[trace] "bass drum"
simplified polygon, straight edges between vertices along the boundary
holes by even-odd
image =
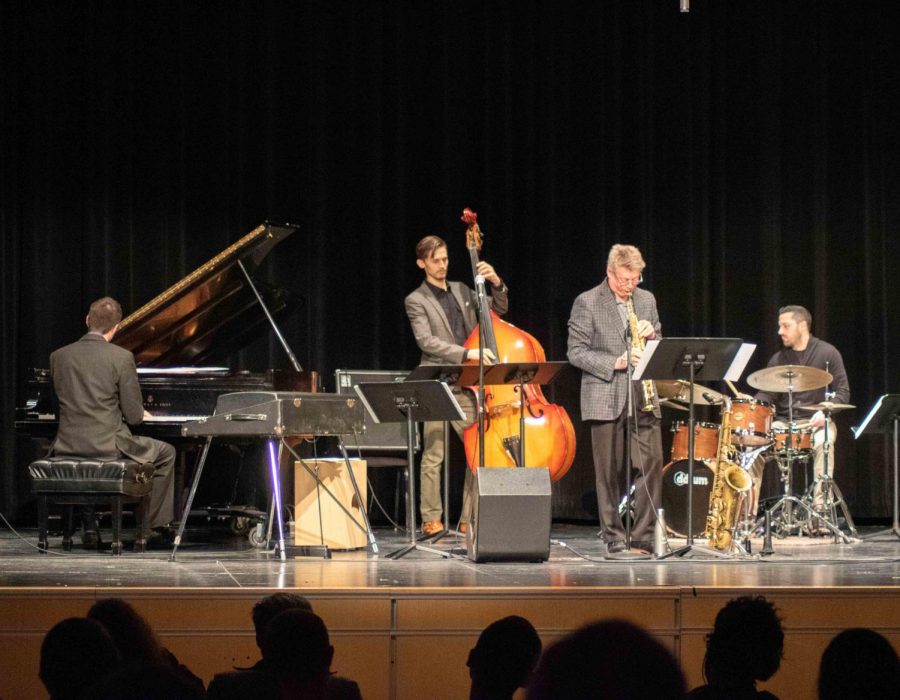
[[[666,525],[669,533],[677,537],[686,537],[688,526],[688,493],[687,489],[688,479],[688,459],[671,462],[663,468],[662,503]],[[703,461],[694,460],[694,483],[692,495],[693,521],[693,536],[700,536],[705,530],[714,473]]]

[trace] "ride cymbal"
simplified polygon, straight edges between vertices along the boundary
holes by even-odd
[[[748,376],[747,381],[749,385],[762,391],[778,393],[787,393],[789,389],[793,392],[807,391],[821,388],[829,384],[833,379],[832,375],[826,371],[811,367],[792,365],[782,365],[762,369]]]
[[[849,409],[855,408],[855,405],[837,403],[826,401],[804,406],[796,406],[795,410],[810,411],[814,412],[817,411],[827,411],[832,413]]]

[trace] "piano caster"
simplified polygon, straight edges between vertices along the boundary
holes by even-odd
[[[262,549],[266,547],[267,543],[265,523],[264,521],[259,521],[256,525],[249,530],[248,539],[252,546],[258,549]]]

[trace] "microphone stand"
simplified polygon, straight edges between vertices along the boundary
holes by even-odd
[[[626,384],[627,388],[626,399],[625,439],[623,449],[623,458],[626,472],[625,521],[625,550],[621,552],[606,553],[605,559],[627,560],[650,559],[650,555],[631,550],[631,530],[633,498],[631,472],[632,472],[631,453],[632,429],[632,417],[634,406],[634,393],[632,353],[633,346],[630,325],[626,323],[625,332],[626,354]]]

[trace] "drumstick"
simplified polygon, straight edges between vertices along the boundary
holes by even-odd
[[[739,392],[731,381],[726,379],[725,382],[732,392],[734,393],[735,397],[739,397],[741,396],[741,392]]]

